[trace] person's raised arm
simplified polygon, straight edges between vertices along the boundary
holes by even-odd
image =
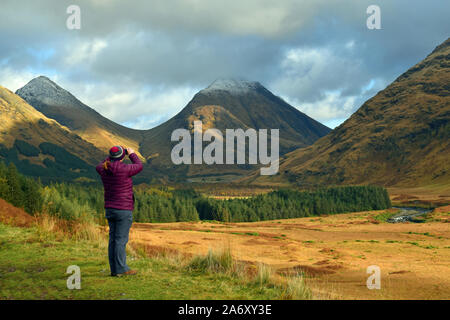
[[[129,176],[133,176],[137,174],[142,171],[143,167],[142,163],[139,158],[136,154],[133,149],[129,148],[126,150],[128,151],[128,155],[132,163],[127,165],[128,173]]]

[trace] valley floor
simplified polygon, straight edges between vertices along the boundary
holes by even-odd
[[[8,222],[9,217],[24,227],[14,227],[0,223],[0,299],[286,299],[298,297],[311,299],[450,299],[450,206],[440,207],[427,216],[425,222],[392,224],[384,222],[395,209],[247,223],[193,222],[167,223],[134,223],[130,235],[129,265],[141,271],[138,276],[118,279],[109,276],[107,253],[106,228],[92,227],[90,240],[75,240],[45,230],[55,230],[54,225],[44,219],[37,226],[29,215],[3,202],[0,214],[0,221]],[[238,277],[222,272],[198,272],[185,268],[198,255],[205,255],[210,250],[217,252],[229,250],[235,260],[246,266],[245,273]],[[66,285],[68,265],[79,265],[82,273],[82,290],[67,290]],[[371,264],[381,268],[381,290],[369,290],[365,284],[369,275],[365,271]],[[278,279],[295,279],[301,272],[306,274],[306,285],[296,282],[295,292]],[[268,275],[272,280],[261,286],[253,280],[254,275]]]
[[[133,223],[131,242],[146,244],[152,250],[170,249],[193,255],[204,254],[210,249],[230,247],[235,259],[253,264],[261,262],[269,265],[278,273],[295,273],[301,270],[310,276],[308,283],[316,290],[323,291],[335,297],[345,299],[450,299],[450,206],[434,211],[424,223],[404,223],[392,224],[378,221],[387,210],[281,220],[247,223],[227,223],[207,222],[161,223],[157,224]],[[369,290],[366,285],[367,278],[366,267],[377,264],[381,269],[381,290]]]

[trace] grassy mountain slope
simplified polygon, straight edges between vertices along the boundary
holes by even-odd
[[[103,155],[97,148],[54,120],[48,118],[30,105],[20,97],[9,90],[0,86],[0,157],[13,162],[25,173],[38,176],[45,177],[57,174],[63,176],[77,175],[81,176],[88,171],[89,166],[96,163]]]
[[[23,87],[15,92],[31,105],[49,118],[54,119],[103,151],[107,152],[111,146],[118,144],[134,148],[137,152],[139,149],[139,144],[143,131],[125,127],[106,118],[74,97],[71,93],[62,88],[46,77],[40,76],[32,80]]]
[[[422,61],[397,78],[394,82],[365,103],[345,122],[311,146],[291,152],[281,161],[280,175],[273,177],[259,177],[256,173],[246,181],[260,183],[289,182],[301,185],[375,183],[390,186],[446,185],[450,184],[450,60],[450,39],[447,39]]]

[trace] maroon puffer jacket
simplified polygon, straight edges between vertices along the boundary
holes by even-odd
[[[143,165],[137,155],[134,153],[129,156],[132,164],[126,164],[120,161],[111,162],[106,171],[104,167],[104,162],[110,159],[108,158],[96,166],[96,170],[100,174],[104,187],[104,192],[105,208],[112,208],[120,210],[134,210],[133,182],[131,177],[139,173],[143,169]]]

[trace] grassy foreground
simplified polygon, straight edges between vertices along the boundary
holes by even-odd
[[[260,267],[255,275],[251,276],[239,271],[234,262],[228,259],[227,255],[210,254],[203,257],[195,257],[189,260],[180,256],[170,255],[163,255],[156,257],[148,257],[136,250],[131,250],[128,256],[128,263],[131,268],[139,270],[139,275],[119,278],[110,276],[107,255],[107,243],[104,237],[86,240],[69,237],[59,237],[38,225],[27,228],[21,228],[0,223],[0,299],[180,299],[304,299],[312,296],[300,277],[293,278],[284,283],[277,283],[271,280],[270,271],[265,267]],[[78,265],[81,270],[81,290],[68,290],[66,284],[69,276],[66,272],[68,265]]]

